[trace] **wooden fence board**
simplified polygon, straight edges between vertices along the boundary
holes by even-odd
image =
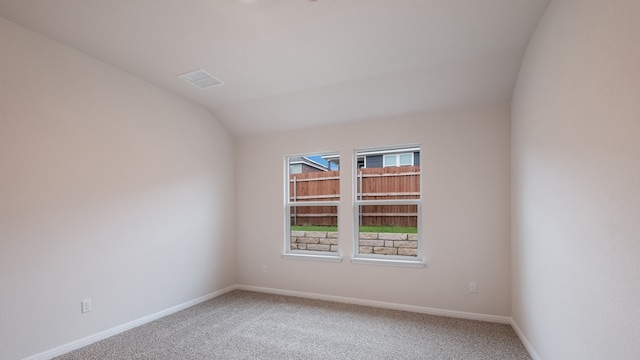
[[[359,200],[420,199],[420,166],[404,166],[402,167],[370,168],[358,170],[356,185]],[[326,172],[312,172],[290,175],[290,202],[304,203],[306,201],[337,201],[340,196],[340,171],[328,171]],[[365,205],[361,211],[362,225],[368,226],[379,225],[402,226],[417,226],[417,205]],[[297,206],[292,208],[291,215],[291,224],[296,225],[335,225],[337,221],[337,206]],[[361,186],[363,190],[360,194]]]

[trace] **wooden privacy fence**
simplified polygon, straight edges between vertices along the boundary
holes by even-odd
[[[420,195],[420,166],[403,166],[401,167],[371,168],[358,169],[356,187],[358,200],[418,199]],[[328,171],[326,172],[313,172],[290,175],[290,202],[302,203],[312,201],[337,201],[340,197],[339,186],[340,171]],[[417,205],[365,205],[360,208],[360,225],[369,226],[381,225],[390,226],[417,226]],[[337,225],[337,206],[291,206],[291,225]]]
[[[340,171],[320,171],[318,172],[310,172],[290,175],[289,183],[290,195],[290,202],[329,201],[336,201],[340,199],[339,186]],[[291,208],[291,225],[321,225],[326,226],[337,225],[337,206],[299,206]]]

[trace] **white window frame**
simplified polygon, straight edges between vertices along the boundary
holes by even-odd
[[[325,206],[335,206],[337,210],[336,216],[337,218],[338,234],[340,227],[340,199],[333,201],[308,201],[298,202],[290,200],[290,159],[300,157],[320,155],[339,155],[339,151],[329,151],[325,152],[318,152],[307,154],[302,154],[285,156],[284,163],[284,197],[285,233],[284,250],[281,257],[288,259],[295,259],[312,260],[334,262],[342,262],[341,247],[341,243],[339,235],[338,236],[338,251],[334,252],[303,250],[295,250],[291,249],[291,208],[296,207]],[[341,198],[343,194],[339,194]]]
[[[358,170],[354,165],[353,170],[353,225],[353,256],[350,261],[355,264],[369,264],[409,267],[417,267],[421,268],[426,265],[424,261],[422,234],[422,201],[423,197],[422,174],[422,170],[420,170],[421,185],[419,199],[400,199],[378,200],[362,200],[358,198],[359,181]],[[359,250],[359,214],[360,206],[365,206],[368,205],[416,205],[417,209],[417,256],[397,255],[365,254],[361,254]],[[354,150],[353,155],[354,163],[357,163],[358,155],[369,152],[380,151],[399,150],[411,148],[414,151],[421,152],[422,146],[413,144],[415,145],[397,145],[378,148],[370,148]],[[399,155],[409,153],[405,151],[396,153],[399,162]],[[412,162],[416,160],[412,151]],[[383,156],[383,168],[384,166],[384,154]]]

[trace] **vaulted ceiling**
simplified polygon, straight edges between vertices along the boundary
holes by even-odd
[[[550,0],[125,0],[0,0],[0,16],[69,46],[205,107],[235,135],[240,136],[297,128],[510,100],[526,44]],[[199,90],[176,76],[197,69],[203,69],[225,82],[219,86]]]

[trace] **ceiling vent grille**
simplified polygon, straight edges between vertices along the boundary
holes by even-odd
[[[201,69],[190,72],[178,76],[178,77],[199,88],[203,89],[215,86],[222,85],[223,83],[222,81],[214,77],[205,71]]]

